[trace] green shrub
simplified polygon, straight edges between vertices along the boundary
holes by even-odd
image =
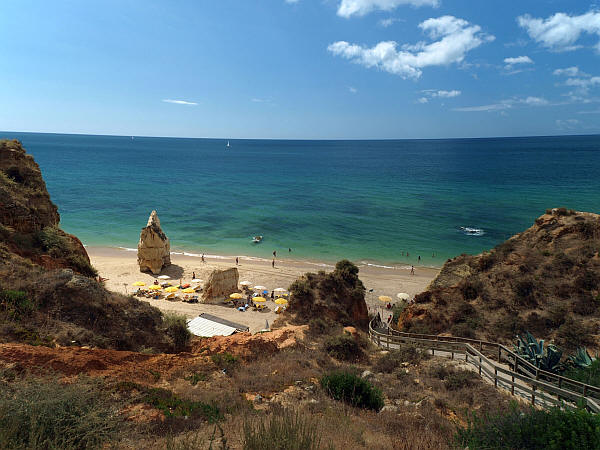
[[[308,416],[298,414],[287,410],[282,411],[275,411],[268,420],[260,420],[252,422],[248,421],[244,423],[243,450],[265,450],[269,449],[286,450],[316,450],[320,448],[320,443],[321,439],[317,427],[317,422]]]
[[[192,401],[179,398],[171,392],[165,389],[159,388],[154,388],[147,391],[144,397],[144,402],[158,409],[164,413],[166,417],[201,417],[211,422],[215,422],[222,419],[222,415],[216,406],[202,402]]]
[[[380,357],[374,365],[373,368],[376,372],[380,372],[391,373],[404,362],[413,364],[417,364],[426,359],[430,358],[430,356],[427,352],[422,350],[415,345],[406,343],[408,344],[401,344],[397,349],[391,350],[386,354]]]
[[[314,318],[309,321],[309,331],[314,335],[321,335],[327,333],[332,327],[327,321],[322,318]]]
[[[52,227],[47,227],[40,231],[39,230],[37,237],[41,244],[43,250],[48,253],[53,257],[62,257],[67,255],[72,251],[72,247],[67,237],[56,228]]]
[[[34,304],[25,292],[14,290],[0,290],[0,307],[5,313],[8,318],[14,319],[18,319],[31,313],[35,308]]]
[[[572,368],[563,373],[563,376],[591,385],[595,386],[600,387],[600,359],[596,358],[591,365],[585,368]]]
[[[466,428],[459,428],[455,436],[455,443],[461,448],[469,448],[476,449],[483,448],[498,449],[502,448],[521,449],[596,449],[600,440],[600,415],[594,415],[582,410],[573,411],[556,408],[549,410],[543,410],[531,409],[526,412],[520,412],[515,405],[508,411],[490,415],[479,416],[473,413]]]
[[[400,302],[393,305],[392,310],[393,315],[392,322],[393,324],[397,324],[399,320],[401,313],[403,312],[407,305],[408,304],[404,302]]]
[[[0,448],[5,449],[70,449],[99,448],[116,434],[120,424],[115,406],[110,404],[111,400],[106,394],[101,383],[85,379],[79,379],[66,385],[55,379],[25,379],[2,386],[0,398]]]
[[[345,335],[340,335],[329,338],[325,341],[324,346],[325,351],[331,356],[341,361],[355,361],[360,360],[363,356],[363,352],[356,339],[351,336]]]
[[[342,401],[356,407],[378,411],[383,407],[384,403],[383,397],[381,391],[377,388],[373,386],[367,381],[354,374],[341,371],[343,372],[334,372],[324,375],[320,381],[321,385],[328,395],[336,400]]]
[[[476,338],[475,328],[470,324],[466,322],[455,323],[451,328],[450,331],[453,336],[473,339]]]
[[[90,277],[98,277],[98,272],[84,256],[77,254],[71,255],[67,258],[69,263],[73,269],[85,276]]]
[[[164,317],[165,330],[167,335],[171,337],[175,351],[181,351],[185,349],[189,343],[192,335],[191,334],[187,327],[187,322],[185,316],[176,314],[165,314]]]
[[[215,365],[221,369],[231,369],[236,365],[238,361],[238,357],[231,354],[231,353],[226,352],[224,353],[220,353],[212,355],[211,359]]]
[[[467,370],[458,370],[450,373],[445,378],[446,383],[445,384],[446,389],[451,390],[458,390],[469,386],[474,380],[478,378],[477,374],[471,371]]]
[[[583,347],[595,344],[591,334],[593,330],[588,326],[584,324],[579,320],[575,320],[574,318],[569,316],[559,328],[557,332],[557,342],[564,348],[568,350],[575,349],[579,347]]]

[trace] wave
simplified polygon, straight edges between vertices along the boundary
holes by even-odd
[[[121,247],[120,246],[116,248],[118,248],[126,251],[134,252],[132,251],[136,251],[138,250],[133,248]]]

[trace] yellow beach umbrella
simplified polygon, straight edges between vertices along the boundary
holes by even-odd
[[[277,298],[274,302],[277,304],[284,305],[288,303],[289,302],[285,299],[281,298]]]
[[[229,297],[233,299],[239,299],[243,298],[243,295],[240,293],[231,293]]]
[[[141,281],[138,281],[132,284],[134,286],[145,286],[145,283]]]
[[[152,290],[160,290],[163,288],[159,285],[152,285],[147,289]]]
[[[195,289],[190,287],[191,288],[187,288],[182,291],[182,292],[187,294],[191,293],[195,293]]]
[[[178,288],[174,286],[171,286],[167,288],[166,287],[165,292],[173,293],[178,291]]]
[[[262,297],[254,297],[253,300],[255,302],[266,302],[266,299]]]
[[[387,303],[392,301],[392,299],[391,297],[382,295],[378,297],[380,301],[385,302]]]

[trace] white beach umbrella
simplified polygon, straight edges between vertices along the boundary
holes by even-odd
[[[402,300],[408,300],[410,297],[411,296],[407,293],[398,293],[396,297]]]
[[[239,283],[242,286],[251,286],[252,284],[252,282],[248,281],[243,281]]]
[[[286,292],[287,290],[283,288],[276,288],[275,287],[274,292]]]
[[[267,287],[259,285],[258,286],[254,286],[254,289],[257,290],[262,291],[267,290]]]
[[[203,283],[204,281],[200,279],[195,278],[191,280],[191,282],[196,283]]]
[[[170,279],[170,276],[166,275],[161,275],[156,278],[160,279]]]

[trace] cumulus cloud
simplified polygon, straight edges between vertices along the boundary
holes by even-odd
[[[350,93],[354,94],[358,92],[359,91],[355,88],[351,86],[349,86],[348,89]]]
[[[161,100],[166,103],[176,104],[183,105],[190,105],[194,106],[198,104],[199,103],[182,100],[166,99]]]
[[[534,62],[530,57],[526,56],[520,56],[516,57],[508,57],[504,59],[505,67],[508,70],[512,69],[514,65],[531,64],[535,63]]]
[[[459,90],[443,90],[427,89],[429,90],[424,90],[420,91],[426,96],[424,97],[434,98],[438,97],[439,98],[452,98],[461,95],[461,91]]]
[[[337,14],[342,17],[348,18],[354,15],[359,16],[363,16],[373,11],[379,10],[388,11],[392,10],[400,6],[407,5],[416,7],[427,6],[435,7],[439,6],[439,0],[341,0],[338,7]]]
[[[530,96],[521,100],[518,102],[523,103],[532,106],[544,106],[549,104],[549,102],[545,99],[540,97],[536,97]]]
[[[540,44],[549,49],[557,51],[568,51],[578,48],[577,42],[583,33],[594,34],[600,38],[600,11],[593,11],[577,16],[571,16],[565,13],[557,13],[545,19],[541,18],[535,18],[527,14],[517,18],[518,24],[525,29],[531,38]],[[600,40],[596,45],[596,49],[600,52]]]
[[[401,19],[391,17],[389,18],[382,19],[377,23],[381,26],[385,28],[386,28],[394,24],[394,23],[402,21]]]
[[[383,41],[370,48],[344,41],[338,41],[328,45],[328,50],[333,54],[369,68],[377,68],[400,76],[405,79],[409,78],[416,79],[421,76],[423,68],[430,66],[439,66],[462,62],[467,52],[471,51],[486,42],[492,41],[494,37],[482,32],[480,26],[471,24],[465,20],[451,16],[444,16],[437,18],[430,18],[419,24],[420,29],[435,42],[427,43],[422,41],[412,45],[406,44],[399,49],[396,41]]]

